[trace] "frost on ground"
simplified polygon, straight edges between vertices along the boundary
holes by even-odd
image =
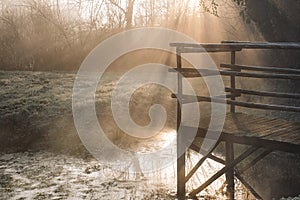
[[[26,152],[20,153],[0,154],[0,199],[83,199],[135,199],[139,200],[150,199],[175,199],[175,166],[172,165],[168,168],[158,172],[141,176],[123,171],[116,171],[112,168],[102,164],[98,161],[92,158],[81,158],[42,151],[36,152]],[[224,177],[223,177],[200,194],[199,199],[208,199],[221,200],[225,198],[224,185]],[[213,162],[205,162],[203,167],[197,172],[192,184],[188,188],[198,186],[200,181],[202,182],[214,173],[221,168]],[[242,199],[246,196],[250,197],[248,192],[238,183],[237,190],[237,199]],[[192,163],[198,160],[191,159]],[[190,156],[196,158],[194,154]]]
[[[0,71],[0,125],[1,129],[0,134],[0,139],[3,143],[0,147],[0,151],[21,151],[33,148],[33,149],[50,148],[54,150],[72,153],[80,153],[83,148],[77,134],[72,117],[72,99],[73,85],[76,73],[64,72],[14,72]],[[155,86],[148,85],[135,93],[132,97],[131,108],[131,116],[139,125],[144,125],[149,123],[148,109],[154,103],[160,103],[165,106],[169,112],[168,125],[174,124],[175,103],[171,98],[170,93],[165,92],[163,89],[159,89]],[[110,108],[110,103],[111,93],[118,79],[118,74],[110,72],[105,74],[98,87],[95,96],[95,104],[99,121],[104,131],[113,142],[119,138],[120,132],[114,122]],[[85,87],[89,85],[88,79],[81,87]],[[155,90],[157,98],[152,94]]]
[[[82,144],[77,134],[72,117],[72,95],[75,73],[35,72],[8,72],[0,71],[0,159],[0,199],[151,199],[174,199],[174,193],[176,185],[175,166],[155,174],[151,177],[135,177],[123,171],[123,173],[114,171],[111,167],[102,165],[91,157]],[[269,197],[278,192],[277,196],[294,196],[299,194],[300,157],[276,152],[268,156],[257,164],[245,174],[246,178],[261,193]],[[108,137],[115,144],[122,148],[140,152],[156,151],[167,143],[170,138],[175,139],[174,134],[165,134],[152,138],[146,143],[127,137],[116,127],[109,109],[111,92],[116,82],[116,74],[112,73],[105,76],[96,92],[95,104],[99,121]],[[170,98],[170,94],[164,89],[159,89],[154,86],[149,85],[144,88],[138,89],[131,99],[132,117],[139,125],[147,125],[149,121],[148,111],[152,103],[162,104],[169,113],[167,125],[171,127],[174,123],[176,102]],[[207,162],[198,171],[187,187],[189,191],[205,181],[223,166],[212,162]],[[224,176],[201,194],[205,199],[224,199]],[[247,190],[236,180],[238,199],[253,199]],[[199,157],[193,155],[187,161],[187,165],[191,166],[199,161]],[[157,96],[153,96],[156,92]]]
[[[63,72],[14,72],[0,71],[0,147],[1,154],[0,163],[0,199],[121,199],[154,199],[159,198],[166,199],[170,198],[164,186],[157,187],[158,181],[150,183],[146,180],[129,179],[125,174],[115,172],[109,167],[100,165],[97,161],[93,160],[80,141],[73,123],[72,114],[72,92],[75,73]],[[99,111],[99,121],[104,124],[104,129],[115,137],[122,136],[116,129],[111,115],[108,111],[110,94],[115,83],[115,74],[108,74],[102,81],[96,93],[96,105]],[[138,103],[136,99],[133,106],[137,106]],[[121,141],[117,141],[122,147]]]
[[[173,199],[167,187],[161,187],[161,183],[151,183],[146,179],[139,179],[127,180],[125,175],[119,172],[114,171],[108,167],[104,167],[95,160],[91,159],[85,160],[79,158],[45,152],[40,152],[30,153],[1,154],[0,158],[0,199]]]

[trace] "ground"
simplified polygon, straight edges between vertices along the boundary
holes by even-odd
[[[124,172],[118,172],[96,160],[86,151],[79,138],[72,117],[72,92],[75,73],[69,72],[15,72],[0,71],[0,139],[1,143],[0,150],[0,199],[128,199],[174,199],[176,187],[175,164],[171,165],[168,169],[151,175],[139,176]],[[275,153],[270,155],[263,161],[257,164],[247,175],[251,183],[268,196],[273,191],[265,191],[265,185],[269,188],[274,185],[274,191],[278,191],[279,187],[287,189],[292,188],[299,188],[300,157],[286,154]],[[154,138],[140,146],[139,140],[133,140],[129,143],[124,144],[120,138],[124,139],[124,135],[117,129],[108,108],[110,101],[110,94],[115,84],[118,74],[110,72],[102,81],[96,93],[96,107],[99,112],[98,117],[108,134],[107,136],[116,144],[123,148],[142,151],[154,151],[163,146],[173,136],[169,131],[170,136]],[[148,86],[142,90],[138,90],[136,94],[132,99],[132,107],[144,113],[148,110],[152,100],[162,103],[169,102],[164,105],[170,113],[167,123],[170,128],[174,123],[174,113],[175,101],[171,99],[170,94],[164,89],[159,89],[154,86]],[[195,179],[187,186],[189,190],[205,180],[222,166],[209,160],[198,172]],[[224,176],[202,194],[203,199],[224,199]],[[237,199],[253,199],[237,180]],[[132,118],[142,125],[147,123],[148,115],[142,117],[140,113],[132,113]],[[199,158],[192,154],[188,161],[188,165],[197,162]],[[158,92],[158,97],[147,98],[143,95],[152,95],[154,91]],[[250,179],[259,176],[264,177],[260,179]],[[273,178],[276,173],[276,180]]]
[[[173,199],[170,191],[166,187],[162,187],[162,183],[154,183],[146,179],[130,179],[124,174],[112,170],[111,168],[100,165],[98,161],[91,159],[84,160],[80,158],[46,152],[30,152],[7,154],[1,154],[0,159],[0,199],[90,199]]]

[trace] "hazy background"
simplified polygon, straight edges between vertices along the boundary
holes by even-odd
[[[0,0],[0,69],[15,70],[76,70],[89,52],[99,43],[113,34],[132,28],[152,26],[169,28],[180,31],[191,36],[200,42],[218,42],[225,40],[295,41],[299,40],[299,12],[300,6],[298,0],[288,0],[284,1],[276,0],[234,0],[230,1],[222,0],[46,0]],[[276,61],[282,60],[280,56]]]

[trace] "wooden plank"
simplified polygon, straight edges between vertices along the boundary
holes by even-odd
[[[277,119],[268,119],[267,121],[262,123],[263,122],[256,122],[250,131],[250,133],[246,135],[250,137],[254,136],[255,137],[261,137],[265,135],[269,134],[273,131],[271,130],[275,130],[279,127],[286,126],[286,124],[281,121],[283,120]]]
[[[288,139],[290,143],[295,143],[293,144],[297,143],[299,146],[299,136],[297,135],[290,135],[292,136]]]
[[[240,135],[245,135],[251,133],[253,130],[253,128],[256,128],[257,121],[259,121],[261,123],[266,123],[270,120],[263,117],[259,117],[255,118],[251,117],[246,117],[243,114],[239,113],[239,115],[230,113],[226,115],[226,119],[224,124],[223,131],[230,132],[231,134]]]
[[[261,116],[254,117],[254,116],[242,114],[243,113],[234,113],[236,114],[227,113],[226,118],[224,125],[223,130],[224,131],[228,133],[233,134],[237,136],[246,136],[261,137],[261,134],[256,132],[261,131],[263,131],[267,129],[267,130],[275,124],[273,123],[280,124],[280,127],[284,126],[286,122],[278,119],[272,119]],[[199,127],[207,129],[208,127],[209,122],[205,119],[210,117],[205,117],[201,119]],[[220,120],[217,118],[213,120]]]
[[[289,143],[294,144],[300,145],[300,143],[297,143],[296,140],[300,138],[299,132],[300,134],[300,128],[296,126],[291,129],[289,133],[288,129],[287,131],[282,131],[281,134],[271,134],[267,136],[263,137],[263,139],[278,141],[285,142]]]
[[[260,137],[268,136],[270,134],[277,134],[285,132],[291,133],[293,130],[290,128],[296,126],[296,124],[281,119],[262,117],[264,116],[254,116],[241,113],[234,113],[236,114],[227,113],[226,118],[223,129],[224,132],[236,135],[237,136]],[[200,127],[206,129],[208,128],[208,122],[206,122],[206,118],[202,118],[200,122]],[[202,122],[205,121],[205,123]],[[217,120],[219,119],[214,119]]]
[[[273,123],[275,124],[270,124],[265,130],[259,131],[258,132],[258,137],[264,138],[269,136],[271,135],[278,134],[276,135],[292,130],[294,127],[289,123],[283,124],[279,124]]]
[[[242,136],[255,137],[260,137],[277,136],[275,135],[281,136],[281,135],[286,133],[287,132],[291,134],[295,134],[299,133],[300,126],[299,124],[280,119],[263,117],[259,117],[255,121],[256,117],[254,116],[238,113],[240,115],[234,116],[236,115],[227,115],[223,130],[228,133],[229,133]]]
[[[254,122],[247,124],[247,120],[243,122],[232,122],[236,128],[234,132],[230,128],[229,130],[225,124],[225,126],[223,130],[224,131],[235,134],[235,135],[239,136],[258,137],[261,135],[260,131],[264,130],[268,130],[275,120],[264,120],[264,122],[258,124],[258,123],[254,121]]]
[[[299,144],[300,144],[300,138],[296,138],[294,141],[294,143]]]
[[[256,137],[238,136],[231,133],[223,132],[222,133],[219,138],[220,141],[225,141],[229,140],[233,142],[233,143],[249,145],[259,147],[269,148],[268,149],[281,151],[293,153],[300,153],[300,146],[299,144],[291,143],[284,142],[267,139]],[[196,128],[197,133],[197,137],[201,137],[202,138],[206,137],[207,130],[206,128],[196,127],[191,127],[185,126],[183,127],[187,130],[195,130]],[[217,138],[213,138],[211,139],[215,139]],[[215,134],[218,135],[218,133]]]
[[[227,92],[233,93],[237,95],[245,94],[248,95],[252,95],[261,96],[270,97],[287,98],[293,98],[297,99],[300,98],[300,94],[298,93],[282,93],[276,92],[258,91],[253,90],[235,89],[226,87],[225,90]]]
[[[254,137],[261,138],[278,141],[283,142],[291,142],[288,137],[294,136],[300,138],[300,126],[299,124],[280,119],[263,117],[258,117],[256,122],[255,120],[256,118],[255,116],[239,113],[235,114],[227,114],[224,126],[223,131],[230,134],[233,134],[238,137],[239,136]],[[280,141],[279,138],[283,138]],[[278,137],[278,140],[275,138]]]
[[[222,134],[220,138],[222,140],[232,140],[232,142],[240,144],[250,145],[260,147],[268,148],[273,150],[277,150],[286,152],[295,153],[300,153],[300,145],[287,142],[278,141],[267,139],[254,137],[240,136],[236,136],[231,134],[225,133],[226,134]]]
[[[220,67],[225,68],[244,70],[255,71],[263,71],[274,72],[278,72],[290,74],[300,74],[300,70],[299,69],[285,68],[274,67],[268,66],[269,67],[261,66],[256,66],[240,65],[234,64],[230,63],[232,64],[220,64]]]

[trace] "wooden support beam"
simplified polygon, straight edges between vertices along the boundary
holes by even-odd
[[[252,187],[239,173],[235,173],[235,175],[246,188],[252,193],[255,198],[261,200],[262,198]]]
[[[181,155],[177,155],[179,156],[177,160],[177,196],[178,200],[184,200],[185,198],[186,193],[185,182],[185,164],[186,160],[185,158],[186,154],[185,152]],[[183,135],[182,134],[178,134],[180,135],[177,135],[177,142],[179,142],[179,144],[182,144],[183,138],[182,140]],[[179,149],[183,146],[179,145],[177,145],[177,150],[178,152],[182,152],[182,149]]]
[[[186,175],[185,182],[186,182],[190,179],[199,168],[207,158],[209,156],[207,155],[203,157],[202,157],[190,171],[187,176]]]
[[[253,194],[256,199],[262,199],[262,198],[252,187],[241,175],[243,173],[258,162],[259,161],[272,152],[272,150],[268,149],[261,153],[249,163],[245,166],[239,169],[235,169],[235,175],[248,190]]]
[[[219,163],[225,165],[225,160],[222,159],[216,156],[215,156],[211,153],[212,154],[208,154],[208,158],[214,160],[214,161]],[[194,151],[198,153],[200,152],[200,147],[196,146],[197,145],[191,144],[189,148]],[[217,146],[219,143],[219,142],[215,145]]]
[[[228,171],[228,170],[232,168],[242,161],[258,149],[259,148],[253,147],[251,147],[248,149],[242,154],[237,158],[235,159],[230,163],[229,163],[219,171],[215,174],[209,179],[199,187],[193,190],[190,194],[191,197],[196,197],[196,195],[208,186],[218,178]]]
[[[241,175],[243,173],[262,159],[270,153],[273,151],[269,149],[267,149],[261,153],[249,163],[241,168],[237,169],[234,170],[234,174],[247,189],[253,194],[256,199],[262,199],[261,197],[255,190]],[[207,158],[209,158],[213,160],[222,164],[226,165],[226,161],[225,161],[222,159],[212,155],[213,154],[209,154]],[[197,146],[193,144],[192,144],[190,148],[195,151],[198,152],[200,151],[200,148]],[[191,175],[186,176],[188,177],[187,180],[189,179]]]
[[[179,72],[177,76],[178,84],[177,82],[178,86],[177,107],[177,196],[178,200],[184,200],[185,198],[186,193],[185,182],[185,150],[182,144],[183,144],[184,137],[183,133],[179,131],[179,129],[181,122],[181,112],[182,114],[181,108],[180,101],[181,103],[183,89],[182,84],[182,77]],[[181,52],[182,50],[181,48],[177,48],[176,51],[177,64],[177,68],[180,69],[182,66]]]
[[[265,157],[265,156],[269,155],[272,151],[271,149],[268,149],[264,151],[255,158],[249,163],[245,166],[241,168],[236,170],[236,172],[238,172],[240,174],[244,173],[247,170],[254,165],[259,161]]]
[[[194,174],[203,163],[208,157],[212,157],[211,154],[218,145],[221,142],[219,141],[218,141],[208,154],[202,157],[198,162],[191,170],[185,178],[185,182],[187,182]],[[196,146],[192,144],[191,147],[191,148],[199,153],[200,152],[200,148],[198,147],[194,147]]]
[[[234,191],[235,187],[234,182],[234,168],[229,168],[227,172],[226,173],[227,191],[227,196],[229,200],[234,200]],[[230,165],[234,160],[234,147],[232,142],[231,141],[227,141],[225,142],[226,150],[226,166],[230,166]]]
[[[225,165],[225,161],[222,159],[211,154],[207,157],[221,164]]]
[[[235,89],[236,85],[236,80],[235,75],[231,75],[230,78],[230,84],[232,89]],[[236,54],[235,51],[232,51],[231,54],[231,64],[233,64],[234,66],[236,58]],[[236,105],[232,104],[230,106],[230,111],[231,113],[235,113],[235,106]],[[235,98],[234,95],[233,97],[232,95],[231,100],[233,100],[234,102]],[[235,70],[237,71],[239,70],[233,69],[231,70]]]

